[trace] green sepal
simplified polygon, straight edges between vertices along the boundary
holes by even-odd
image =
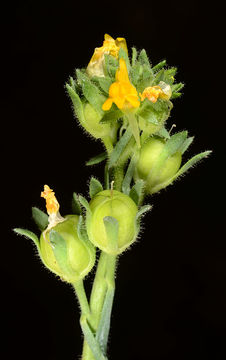
[[[114,82],[115,78],[115,74],[117,69],[118,69],[119,65],[118,61],[115,57],[111,55],[106,54],[104,55],[105,61],[105,72],[111,77]]]
[[[166,128],[163,126],[164,127],[160,127],[162,128],[157,132],[154,134],[165,139],[170,139],[170,135]]]
[[[89,160],[86,162],[86,166],[90,166],[95,165],[100,163],[106,159],[107,159],[107,152],[103,152],[93,157]]]
[[[121,110],[117,109],[112,109],[110,110],[105,112],[105,113],[100,121],[100,123],[103,123],[114,122],[123,117],[123,114]]]
[[[168,139],[163,149],[163,151],[160,157],[164,157],[164,159],[169,157],[176,153],[178,151],[180,151],[180,148],[183,148],[183,145],[187,138],[187,131],[181,131],[183,132],[179,132],[171,136],[169,140]]]
[[[149,123],[151,123],[155,125],[158,125],[169,116],[170,111],[169,102],[160,99],[155,103],[153,103],[147,99],[145,99],[140,107],[137,112],[137,115],[141,117]]]
[[[129,127],[127,129],[120,139],[116,144],[112,152],[111,152],[108,165],[109,167],[110,168],[117,165],[117,162],[120,156],[128,143],[132,136],[132,133]]]
[[[19,228],[14,228],[13,231],[18,234],[23,236],[32,240],[37,247],[39,251],[40,248],[40,245],[39,240],[36,234],[35,234],[31,231],[25,229]]]
[[[171,184],[178,178],[186,172],[192,167],[196,165],[199,161],[209,156],[212,151],[206,151],[196,155],[189,160],[180,168],[176,174],[165,182],[159,184],[152,188],[152,193],[158,192],[160,190],[166,187]]]
[[[47,228],[48,224],[48,215],[42,211],[38,208],[36,207],[32,207],[32,217],[38,227],[40,231],[44,231]]]
[[[80,214],[77,226],[77,232],[79,239],[86,242],[87,241],[89,241],[85,225],[83,216],[81,215]]]
[[[184,153],[188,148],[190,146],[194,139],[194,137],[190,137],[186,138],[184,142],[180,148],[179,150],[183,155]]]
[[[143,66],[144,64],[149,66],[150,68],[151,66],[151,65],[145,49],[142,49],[139,54],[138,59],[139,63],[140,62]]]
[[[136,220],[140,220],[141,216],[152,209],[152,206],[150,205],[143,205],[138,211],[136,216]]]
[[[49,237],[53,252],[56,260],[59,266],[63,273],[70,276],[70,275],[75,276],[73,275],[79,276],[79,274],[73,269],[68,265],[67,245],[63,237],[56,231],[52,229],[51,229],[49,233]]]
[[[132,85],[133,84],[137,89],[139,81],[142,75],[143,70],[141,64],[137,62],[131,69],[130,73]]]
[[[84,335],[84,337],[88,344],[92,352],[93,356],[95,360],[107,360],[107,359],[103,354],[100,345],[95,338],[94,334],[89,325],[86,315],[81,314],[80,323],[82,331]]]
[[[109,91],[109,87],[110,87],[112,83],[112,79],[109,77],[108,76],[104,77],[100,77],[94,76],[96,77],[92,77],[92,80],[96,83],[98,84],[101,89],[105,94],[106,95],[108,96]]]
[[[101,183],[96,178],[92,177],[91,178],[89,186],[89,192],[91,199],[98,193],[102,191],[103,191],[103,187]]]
[[[135,167],[137,160],[137,158],[135,154],[131,159],[127,168],[127,170],[125,176],[123,180],[122,187],[122,192],[128,195],[131,189],[130,185],[134,174]]]
[[[89,212],[91,213],[91,210],[88,202],[83,196],[79,195],[79,201],[82,206]]]
[[[73,214],[80,215],[82,214],[82,210],[79,202],[79,198],[78,194],[74,192],[72,198],[72,210]]]
[[[142,179],[138,179],[132,188],[129,193],[129,195],[134,202],[139,206],[141,201],[143,197],[144,187],[145,184],[143,180]]]
[[[137,59],[137,51],[135,47],[132,47],[132,56],[131,61],[132,67],[135,66]]]
[[[109,242],[108,247],[113,253],[117,252],[118,248],[118,235],[119,225],[118,220],[111,216],[107,216],[103,218],[103,220],[107,236]]]
[[[85,122],[85,120],[83,110],[83,106],[82,102],[80,98],[74,89],[68,84],[66,84],[66,89],[71,99],[73,106],[75,114],[78,119],[81,122],[82,126]]]
[[[152,66],[152,71],[155,73],[161,70],[166,64],[166,60],[164,60],[158,63],[158,64],[153,67]]]
[[[125,60],[127,68],[128,74],[130,71],[130,67],[131,67],[129,58],[127,52],[122,48],[119,49],[119,53],[118,55],[119,59],[122,58]]]

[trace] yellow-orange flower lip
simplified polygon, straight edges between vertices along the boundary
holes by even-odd
[[[115,76],[116,82],[112,83],[109,89],[109,97],[102,106],[103,111],[111,110],[110,109],[114,102],[118,108],[123,110],[127,110],[130,108],[136,108],[140,106],[140,102],[136,88],[132,85],[129,79],[126,63],[124,59],[120,57],[119,64],[119,68],[116,72],[116,78]]]

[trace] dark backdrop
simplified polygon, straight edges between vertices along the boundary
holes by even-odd
[[[72,289],[59,281],[41,266],[31,243],[27,240],[16,236],[10,231],[14,226],[35,229],[31,219],[31,205],[44,209],[44,201],[39,196],[45,182],[54,188],[61,206],[62,214],[70,213],[72,191],[87,195],[89,177],[93,174],[103,181],[102,167],[85,168],[84,162],[102,150],[101,144],[88,138],[76,124],[64,86],[69,76],[74,74],[74,69],[86,66],[95,47],[102,44],[104,33],[108,33],[114,37],[126,37],[129,47],[145,48],[154,65],[165,58],[170,66],[178,66],[177,80],[185,83],[183,98],[175,100],[169,125],[176,123],[178,131],[185,129],[196,138],[187,156],[209,149],[213,150],[211,157],[192,170],[180,181],[150,199],[154,210],[144,218],[142,235],[132,249],[120,257],[117,275],[117,288],[113,313],[109,359],[183,360],[198,357],[202,359],[226,359],[226,246],[223,228],[225,199],[223,155],[225,122],[224,117],[225,88],[219,89],[223,83],[224,59],[221,51],[224,25],[220,20],[221,10],[217,2],[179,1],[166,2],[149,0],[149,2],[77,2],[29,1],[11,2],[2,17],[3,28],[2,59],[6,62],[2,68],[3,110],[1,143],[2,147],[2,227],[6,231],[1,240],[2,329],[4,336],[0,350],[3,359],[43,359],[54,360],[79,358],[82,344],[79,326],[79,311]]]

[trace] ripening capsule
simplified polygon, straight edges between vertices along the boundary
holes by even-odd
[[[167,156],[167,153],[162,156],[166,141],[160,138],[152,137],[141,147],[139,158],[136,166],[135,175],[135,179],[141,179],[145,181],[145,189],[147,193],[152,194],[169,185],[167,181],[176,174],[180,167],[182,159],[182,154],[178,151],[171,156]],[[164,186],[165,182],[168,184]]]
[[[88,239],[84,238],[80,238],[77,231],[79,219],[79,215],[69,215],[62,217],[59,212],[59,204],[52,189],[50,189],[48,185],[44,185],[44,190],[40,195],[45,198],[47,211],[49,216],[49,225],[42,233],[40,237],[40,256],[46,266],[54,273],[60,276],[64,280],[70,283],[74,283],[84,278],[90,271],[94,265],[95,261],[95,249]]]
[[[64,280],[70,283],[73,283],[82,279],[88,274],[94,265],[95,259],[95,250],[92,244],[88,241],[83,241],[78,237],[77,228],[79,216],[75,215],[67,215],[64,221],[60,222],[52,228],[41,234],[40,241],[40,250],[41,256],[46,266],[53,272],[58,275]],[[62,238],[64,243],[53,243],[50,233],[53,229]],[[66,252],[64,251],[66,246]]]
[[[89,238],[92,243],[100,249],[107,253],[114,255],[121,253],[133,243],[136,239],[138,231],[136,221],[137,207],[133,200],[128,196],[116,190],[104,190],[95,195],[89,205],[91,210],[87,212],[86,225]],[[112,242],[112,234],[108,232],[105,225],[105,220],[109,217],[116,219],[117,225],[118,226],[117,237]]]

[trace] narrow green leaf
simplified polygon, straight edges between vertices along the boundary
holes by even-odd
[[[155,73],[163,68],[166,64],[166,60],[164,60],[158,63],[158,64],[153,67],[152,66],[152,71]]]
[[[98,164],[106,159],[107,159],[107,152],[103,152],[99,154],[94,157],[93,157],[85,163],[87,164],[85,165],[89,166]]]
[[[109,161],[109,165],[108,163],[109,168],[115,166],[120,156],[128,143],[132,136],[132,133],[130,129],[128,127],[127,129],[115,146],[110,156]]]
[[[144,181],[140,179],[138,180],[137,180],[135,184],[130,191],[129,195],[132,199],[137,205],[140,205],[141,200],[143,196],[144,186]]]
[[[134,155],[130,161],[122,184],[122,192],[128,195],[131,189],[130,187],[132,179],[134,174],[135,166],[137,161],[137,157]]]
[[[146,64],[144,65],[148,65],[148,67],[151,67],[149,59],[145,50],[146,49],[142,49],[139,54],[138,59],[138,60],[142,65]]]
[[[36,207],[32,207],[32,217],[38,227],[41,231],[43,231],[47,228],[48,224],[48,215]]]
[[[173,93],[176,92],[180,91],[184,86],[184,84],[180,82],[181,83],[173,84],[171,87]]]
[[[83,196],[79,195],[79,201],[82,206],[89,212],[91,212],[91,210],[88,202]]]
[[[183,94],[179,92],[174,92],[176,93],[172,93],[171,99],[175,99],[181,96]]]
[[[158,115],[153,105],[150,101],[146,99],[142,104],[138,111],[137,110],[137,114],[145,120],[149,122],[150,123],[157,125],[159,124],[158,119]]]
[[[114,296],[115,288],[113,287],[108,287],[108,289],[105,298],[101,314],[101,316],[99,324],[96,335],[96,339],[100,346],[104,354],[106,354],[107,344],[109,334],[110,326],[111,314]]]
[[[145,205],[141,207],[137,213],[136,218],[138,220],[139,220],[141,216],[152,209],[152,206],[150,205]]]
[[[137,56],[137,51],[135,47],[133,47],[132,50],[132,57],[131,64],[132,62],[132,67],[136,64]]]
[[[98,193],[102,191],[103,191],[103,187],[101,183],[96,178],[92,177],[91,178],[89,186],[89,193],[91,198],[92,198]]]
[[[67,84],[66,83],[66,88],[69,95],[72,101],[75,114],[77,116],[78,120],[82,122],[83,123],[85,122],[83,110],[83,106],[79,96],[78,95],[72,87]]]
[[[207,157],[211,154],[212,151],[206,151],[201,153],[200,153],[196,155],[186,162],[179,170],[175,176],[176,177],[181,176],[183,174],[190,168],[197,164],[198,162]]]
[[[106,54],[104,55],[105,59],[105,66],[106,72],[112,79],[112,81],[115,81],[115,75],[117,68],[118,70],[119,64],[118,60],[114,57],[110,55]]]
[[[163,127],[156,133],[154,134],[161,137],[162,137],[166,139],[170,139],[170,135],[169,133],[165,127]]]
[[[82,86],[83,93],[85,97],[87,100],[100,115],[103,115],[104,113],[102,109],[102,106],[104,102],[105,98],[102,94],[100,94],[98,87],[94,85],[94,84],[87,80],[87,81],[84,82]]]
[[[80,323],[84,337],[88,344],[92,352],[93,356],[95,360],[107,360],[107,359],[103,354],[100,345],[95,338],[93,333],[89,326],[87,319],[85,315],[82,315],[80,319]]]
[[[39,245],[39,240],[37,236],[37,235],[30,231],[25,229],[20,228],[17,228],[13,229],[14,232],[27,238],[31,239],[35,244],[38,248],[39,250],[40,243]]]
[[[79,219],[77,226],[77,232],[79,239],[83,241],[87,241],[88,239],[88,237],[84,221],[82,214],[81,216],[80,214]]]
[[[109,246],[113,252],[117,251],[118,247],[118,235],[119,225],[118,220],[111,216],[105,216],[103,220],[107,236],[109,242]]]
[[[112,83],[112,79],[111,78],[106,76],[107,77],[93,77],[92,80],[96,82],[104,92],[107,96],[109,92],[109,87],[110,87]]]
[[[82,210],[79,202],[79,198],[78,193],[77,195],[74,191],[72,198],[72,212],[77,215],[78,215],[82,214]]]

